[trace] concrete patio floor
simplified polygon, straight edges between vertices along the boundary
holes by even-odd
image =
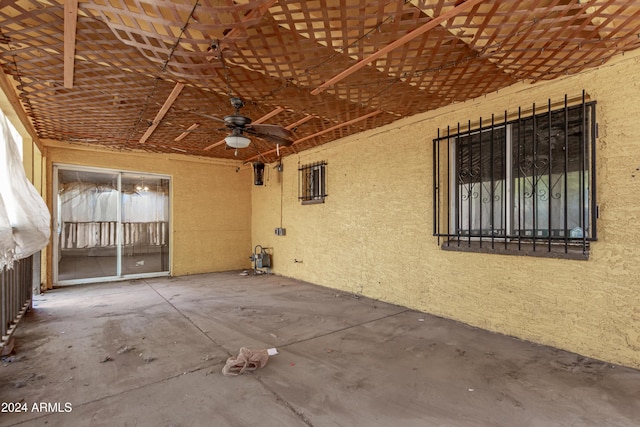
[[[273,275],[241,276],[238,271],[212,274],[76,286],[57,289],[36,297],[33,310],[28,313],[15,334],[15,352],[0,363],[0,426],[368,426],[640,426],[640,372],[485,331],[389,304]],[[242,347],[279,349],[264,368],[240,376],[227,377],[220,374],[226,360]],[[7,411],[25,409],[21,414]]]

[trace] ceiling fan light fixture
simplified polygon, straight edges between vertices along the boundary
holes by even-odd
[[[241,135],[237,135],[231,134],[233,135],[228,135],[225,139],[226,144],[230,147],[238,149],[239,148],[244,148],[248,147],[251,141],[250,139]]]

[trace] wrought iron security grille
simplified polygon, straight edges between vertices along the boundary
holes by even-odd
[[[0,353],[9,342],[18,324],[26,312],[31,306],[32,297],[33,271],[33,256],[31,256],[14,262],[10,269],[4,268],[0,269]]]
[[[566,95],[562,107],[553,109],[550,99],[543,113],[538,113],[534,104],[530,115],[525,117],[520,108],[516,119],[508,120],[507,112],[498,124],[494,115],[489,126],[484,126],[481,119],[475,130],[469,121],[463,130],[459,123],[456,130],[447,129],[447,134],[434,140],[434,235],[446,238],[444,246],[488,247],[495,249],[501,245],[506,249],[558,252],[569,252],[570,248],[581,247],[583,255],[588,253],[589,241],[596,239],[595,146],[596,131],[595,102],[586,102],[584,93],[579,105],[569,105]]]
[[[326,162],[325,161],[304,165],[299,167],[299,186],[298,197],[302,202],[304,204],[323,203],[326,196]]]

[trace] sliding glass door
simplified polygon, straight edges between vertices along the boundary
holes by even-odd
[[[59,165],[55,167],[55,187],[57,198],[55,245],[54,282],[60,285],[163,275],[169,274],[169,178],[158,175],[71,167]]]
[[[121,175],[122,189],[121,193],[122,267],[122,275],[130,275],[158,272],[168,272],[168,239],[169,179],[137,174],[126,173]]]

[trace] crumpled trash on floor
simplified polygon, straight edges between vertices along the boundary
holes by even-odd
[[[222,374],[226,376],[235,376],[240,375],[248,371],[252,371],[263,367],[267,364],[269,357],[278,353],[275,348],[263,349],[251,349],[244,347],[240,348],[238,357],[229,357],[226,362],[222,370]]]

